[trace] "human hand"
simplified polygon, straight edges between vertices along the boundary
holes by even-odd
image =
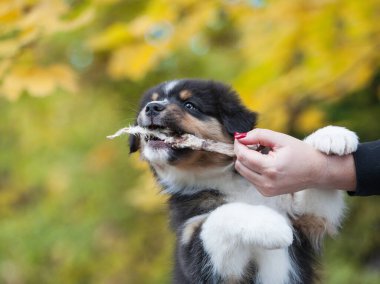
[[[237,158],[235,165],[236,170],[251,183],[255,185],[260,192],[265,196],[273,196],[287,193],[291,193],[308,188],[337,188],[349,190],[354,190],[356,182],[354,164],[352,155],[342,156],[343,157],[325,155],[304,142],[288,135],[264,129],[255,129],[245,134],[235,135],[235,143],[234,148]],[[246,146],[254,144],[261,144],[259,145],[270,147],[271,151],[266,155],[254,150],[250,149]]]

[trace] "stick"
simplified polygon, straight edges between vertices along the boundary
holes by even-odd
[[[185,134],[180,137],[169,137],[168,142],[173,148],[189,148],[195,150],[202,150],[211,152],[215,152],[226,155],[232,157],[236,157],[233,148],[233,144],[224,143],[208,139],[203,139],[190,134]]]
[[[208,139],[203,139],[193,135],[189,134],[184,134],[178,137],[169,136],[168,133],[163,130],[151,130],[138,126],[133,126],[119,129],[115,134],[107,136],[108,139],[113,139],[124,134],[137,135],[144,138],[152,136],[156,137],[168,144],[174,148],[180,149],[185,148],[189,148],[195,150],[200,150],[212,152],[216,152],[222,154],[232,157],[236,156],[233,148],[233,144],[230,144]],[[249,147],[254,150],[258,149],[258,145],[250,145]]]

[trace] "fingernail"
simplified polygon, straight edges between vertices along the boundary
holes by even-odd
[[[237,139],[241,139],[246,137],[247,135],[247,133],[243,133],[235,132],[234,134],[234,138]]]

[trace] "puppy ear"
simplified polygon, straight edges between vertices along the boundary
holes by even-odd
[[[221,120],[228,133],[233,136],[235,132],[247,132],[251,130],[255,127],[257,119],[257,113],[251,111],[243,105],[240,99],[238,94],[228,86],[222,85],[217,85],[217,91],[219,95],[219,104],[220,114]]]
[[[238,95],[230,86],[214,82],[213,83],[213,89],[216,94],[218,98],[219,109],[219,113],[221,121],[227,132],[232,136],[234,135],[234,132],[247,132],[251,130],[255,127],[257,119],[257,113],[251,111],[243,105]]]
[[[138,151],[140,148],[140,140],[139,136],[135,135],[130,135],[129,138],[129,148],[130,152],[129,153],[131,154]],[[135,122],[135,126],[137,125]]]
[[[223,124],[229,134],[232,135],[236,132],[247,132],[251,130],[255,127],[257,118],[257,113],[251,111],[247,109],[243,106],[242,105],[238,108],[234,108],[236,109],[232,111],[227,113],[223,113],[221,117],[222,121]]]

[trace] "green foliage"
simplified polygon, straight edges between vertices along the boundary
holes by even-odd
[[[164,195],[160,195],[146,167],[136,156],[129,156],[125,143],[105,140],[105,136],[130,123],[134,118],[140,94],[149,87],[161,81],[184,77],[212,78],[232,84],[249,106],[260,113],[260,126],[289,132],[301,137],[327,123],[343,125],[357,132],[362,141],[379,139],[380,88],[378,47],[380,43],[379,1],[331,0],[317,1],[287,0],[267,1],[125,0],[89,0],[85,1],[37,0],[8,1],[0,2],[0,279],[0,283],[168,283],[170,274],[173,238],[168,229]],[[348,215],[342,234],[335,240],[329,240],[323,261],[324,275],[323,283],[378,283],[380,279],[378,263],[380,256],[378,198],[350,198]]]

